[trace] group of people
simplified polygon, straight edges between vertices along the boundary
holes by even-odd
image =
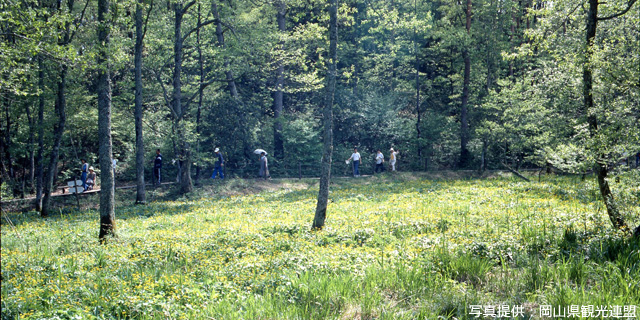
[[[214,148],[215,160],[214,170],[210,179],[218,179],[216,178],[224,179],[224,173],[223,169],[224,163],[224,159],[218,147]],[[266,180],[271,178],[269,173],[267,153],[261,150],[260,151],[260,155],[259,162],[260,164],[259,177]],[[346,160],[346,164],[353,160],[353,174],[355,178],[360,176],[359,168],[361,160],[361,156],[356,147],[350,158]],[[384,161],[384,156],[380,149],[378,149],[376,155],[376,165],[375,172],[385,172]],[[392,171],[396,171],[396,166],[398,151],[391,148],[390,151],[390,165]]]
[[[96,174],[93,167],[88,165],[85,159],[81,159],[82,163],[81,170],[81,178],[84,191],[92,190],[95,186]],[[210,179],[224,179],[224,168],[225,161],[220,151],[219,147],[214,148],[215,160],[214,169]],[[153,173],[154,177],[153,184],[158,186],[161,182],[161,175],[163,159],[160,149],[156,149],[156,157],[152,160],[153,164]],[[264,180],[272,178],[269,173],[267,153],[261,150],[259,161],[260,165],[259,176]],[[355,178],[360,176],[359,168],[361,161],[361,156],[357,148],[354,148],[354,152],[346,162],[353,161],[353,174]],[[376,163],[375,172],[385,172],[384,161],[384,156],[378,148],[375,159]],[[396,172],[396,164],[398,151],[390,148],[390,162],[391,170]],[[113,164],[114,174],[115,175],[116,162],[114,158]]]
[[[89,166],[89,165],[84,157],[81,161],[82,162],[81,169],[81,179],[84,191],[88,191],[93,190],[96,182],[96,173],[93,166]],[[113,172],[115,177],[117,165],[117,160],[112,158],[112,166]]]
[[[223,168],[224,164],[224,159],[218,147],[214,148],[215,158],[214,170],[212,174],[211,179],[217,179],[219,174],[220,179],[223,180],[224,178],[224,172]],[[268,160],[266,152],[261,151],[259,161],[260,165],[259,176],[263,179],[270,179],[271,177],[269,173],[268,164]]]
[[[88,191],[93,189],[95,185],[96,178],[96,174],[94,170],[94,167],[89,165],[86,161],[86,159],[81,159],[82,164],[81,167],[81,178],[83,189],[83,191]]]
[[[81,169],[82,173],[81,177],[83,185],[85,191],[93,189],[95,182],[96,174],[93,167],[88,166],[84,158],[82,161],[82,165]],[[160,149],[156,149],[156,157],[152,160],[153,166],[153,174],[154,178],[153,183],[155,185],[161,185],[161,174],[163,162],[163,158]],[[213,179],[220,177],[220,179],[224,179],[224,173],[223,168],[225,161],[221,153],[219,148],[214,148],[215,158],[214,170],[211,177]],[[262,152],[260,160],[260,176],[266,179],[270,178],[268,167],[268,161],[265,152]],[[114,159],[114,175],[115,173],[116,164]]]
[[[353,161],[353,174],[355,178],[360,176],[359,168],[361,161],[361,156],[357,148],[354,148],[354,151],[350,157],[350,158],[345,161],[347,164],[351,161]],[[385,171],[384,162],[384,155],[379,148],[376,153],[375,162],[376,160],[376,166],[374,172],[376,173]],[[396,166],[397,156],[399,151],[392,148],[390,150],[390,163],[392,171],[396,171]]]
[[[89,166],[85,159],[81,159],[81,180],[84,191],[88,191],[94,188],[96,180],[96,173],[93,166]],[[224,179],[224,171],[223,169],[225,161],[218,147],[214,148],[215,158],[214,170],[211,177],[213,179]],[[157,149],[155,157],[153,161],[153,173],[154,177],[153,184],[158,186],[161,182],[161,172],[163,159],[159,148]],[[361,156],[356,147],[351,156],[345,161],[348,165],[352,160],[353,177],[360,177],[360,173],[359,169],[361,162]],[[266,152],[261,151],[259,161],[260,164],[259,177],[266,180],[271,178],[268,167],[268,160]],[[384,154],[378,148],[375,158],[376,164],[374,172],[376,173],[385,171],[384,161]],[[400,152],[391,147],[390,152],[390,167],[392,171],[396,171],[397,156]],[[640,157],[640,153],[636,153],[636,167],[639,167]],[[113,168],[115,177],[116,163],[117,160],[113,159]]]

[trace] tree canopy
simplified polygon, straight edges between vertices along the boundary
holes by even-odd
[[[151,177],[151,162],[157,148],[166,156],[165,176],[178,181],[185,194],[214,167],[213,148],[220,147],[226,161],[227,176],[255,177],[258,159],[251,151],[260,147],[271,153],[272,176],[319,175],[323,153],[323,108],[331,61],[335,62],[335,95],[333,109],[333,158],[346,160],[354,146],[363,154],[363,170],[371,170],[375,150],[401,149],[400,170],[523,168],[551,167],[566,173],[605,172],[601,185],[615,172],[615,164],[640,152],[640,6],[633,0],[592,1],[394,0],[346,0],[337,2],[337,60],[330,59],[329,2],[313,0],[150,0],[110,2],[101,21],[98,4],[88,0],[11,0],[0,3],[0,38],[1,168],[3,198],[35,193],[46,200],[56,182],[77,175],[80,157],[97,164],[104,155],[99,152],[99,90],[104,72],[109,73],[112,156],[119,164],[118,180],[133,181],[141,175]],[[103,39],[97,29],[109,27],[108,42]],[[342,164],[331,168],[336,175],[347,172]]]

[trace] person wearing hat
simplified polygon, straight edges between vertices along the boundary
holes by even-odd
[[[222,168],[224,165],[224,160],[219,148],[216,147],[214,150],[216,157],[216,159],[213,173],[211,177],[212,179],[216,179],[219,172],[220,176],[220,179],[224,179],[224,174]]]
[[[84,191],[93,190],[95,183],[96,178],[96,174],[93,166],[90,166],[89,169],[89,174],[88,172],[86,183],[87,187],[88,188]]]
[[[396,171],[396,166],[395,168],[397,157],[398,151],[391,148],[390,151],[390,163],[392,170],[392,171]]]

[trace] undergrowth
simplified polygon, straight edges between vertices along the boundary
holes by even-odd
[[[640,306],[640,243],[612,230],[592,182],[566,178],[527,183],[503,177],[462,180],[431,180],[405,176],[385,176],[364,179],[343,180],[332,186],[327,223],[323,231],[310,231],[316,201],[317,185],[302,186],[299,182],[267,182],[267,186],[253,186],[255,193],[239,192],[228,185],[215,186],[178,201],[154,201],[144,206],[120,205],[116,211],[118,236],[105,245],[97,244],[98,214],[97,210],[62,210],[43,220],[34,212],[7,214],[15,229],[5,221],[2,226],[2,319],[104,319],[430,319],[441,318],[472,319],[471,306],[522,306],[524,313],[519,319],[540,319],[540,306],[600,305],[607,306]],[[637,226],[639,216],[637,180],[628,179],[621,197],[628,222]]]

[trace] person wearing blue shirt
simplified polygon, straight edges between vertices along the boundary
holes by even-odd
[[[89,166],[85,159],[81,159],[82,164],[81,169],[81,178],[82,184],[84,191],[86,191],[88,186],[87,185],[86,180],[87,182],[87,177]]]
[[[219,148],[215,148],[214,153],[215,151],[216,159],[213,173],[211,177],[212,179],[216,179],[219,172],[220,176],[220,179],[224,179],[223,167],[224,165],[224,160]]]

